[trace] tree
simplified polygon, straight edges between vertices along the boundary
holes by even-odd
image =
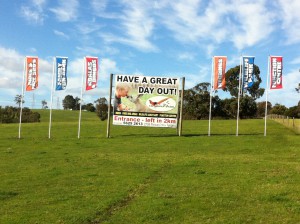
[[[93,102],[97,103],[96,104],[96,111],[97,115],[100,119],[102,121],[106,120],[108,117],[108,102],[106,98],[102,97]]]
[[[184,94],[183,105],[183,115],[185,119],[201,119],[208,118],[209,113],[210,95],[209,89],[210,85],[210,83],[204,82],[205,83],[200,83],[191,89],[185,90]]]
[[[89,103],[87,104],[82,106],[82,109],[85,110],[92,112],[95,112],[96,110],[95,106],[91,103]]]
[[[300,84],[299,82],[298,87],[295,88],[295,89],[299,94],[300,92]]]
[[[289,108],[288,108],[286,112],[285,111],[285,115],[289,117],[300,118],[300,108],[298,106],[294,106]]]
[[[276,103],[273,107],[270,112],[271,114],[284,115],[286,113],[287,109],[285,106],[280,104]]]
[[[259,117],[264,117],[265,115],[265,110],[266,102],[264,101],[262,102],[258,102],[257,105],[257,111],[256,116]],[[268,100],[267,105],[267,109],[269,115],[271,108],[272,110],[272,105]]]
[[[240,118],[254,118],[256,116],[257,110],[257,105],[253,97],[247,96],[242,97],[240,101],[240,112],[239,114]]]
[[[43,100],[41,101],[42,105],[42,109],[47,109],[48,108],[46,100]]]
[[[22,102],[24,105],[25,102],[22,95],[16,95],[14,100],[20,109],[21,105]]]
[[[235,67],[228,70],[225,75],[226,81],[226,86],[224,90],[229,92],[232,96],[237,97],[238,97],[239,78],[240,72],[240,67],[239,65]],[[264,93],[265,89],[263,88],[259,88],[260,84],[262,81],[260,77],[260,70],[258,66],[254,65],[254,78],[255,80],[252,86],[247,89],[248,95],[249,93],[252,98],[256,99],[260,98]]]
[[[73,109],[76,110],[80,110],[80,104],[81,106],[80,101],[81,101],[79,97],[75,97],[74,102],[75,100],[75,103]]]
[[[228,118],[236,118],[237,114],[237,107],[238,103],[236,98],[233,97],[228,99],[228,98],[221,101],[222,107],[222,109],[223,117]]]
[[[21,111],[20,108],[9,106],[4,107],[6,108],[1,108],[0,111],[1,109],[0,117],[1,123],[17,123],[19,122],[20,112]],[[24,107],[22,111],[22,123],[35,122],[40,122],[40,114],[37,112],[33,112],[28,108]]]
[[[71,95],[67,95],[63,100],[63,106],[64,110],[68,109],[72,109],[72,110],[76,108],[76,102],[73,96]]]

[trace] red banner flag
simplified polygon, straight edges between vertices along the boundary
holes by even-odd
[[[38,85],[38,57],[26,57],[26,77],[26,91],[31,91],[37,89]]]
[[[270,89],[279,89],[283,88],[282,81],[282,73],[283,67],[282,58],[283,60],[282,56],[271,56],[270,59],[270,85]]]
[[[98,58],[96,57],[86,57],[86,90],[90,90],[93,89],[97,87],[98,71]]]
[[[214,90],[219,89],[224,89],[226,85],[225,78],[226,63],[227,57],[223,56],[215,56],[214,59],[214,83],[213,88]]]

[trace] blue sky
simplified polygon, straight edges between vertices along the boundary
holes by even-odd
[[[269,55],[283,56],[283,89],[269,91],[268,99],[272,104],[279,103],[288,107],[296,105],[300,99],[300,95],[295,90],[300,80],[300,16],[300,0],[254,0],[250,1],[240,0],[161,0],[157,1],[141,0],[70,0],[66,1],[48,0],[1,0],[0,7],[0,105],[15,105],[14,98],[17,94],[21,94],[23,71],[24,56],[39,56],[39,88],[32,92],[25,92],[25,106],[30,107],[41,108],[41,101],[46,100],[50,104],[52,68],[53,56],[65,56],[69,58],[68,73],[68,85],[66,91],[56,91],[54,95],[53,108],[57,107],[57,100],[61,101],[67,94],[80,97],[83,60],[84,56],[97,56],[100,61],[98,88],[84,93],[83,98],[85,103],[92,102],[100,97],[108,97],[109,89],[109,74],[135,74],[151,76],[186,77],[186,89],[190,88],[201,82],[210,82],[211,76],[211,61],[213,56],[227,56],[227,70],[239,64],[240,56],[255,56],[255,64],[259,66],[263,80],[261,87],[265,88]],[[230,95],[219,90],[218,94],[222,99]],[[258,100],[265,101],[265,95]]]

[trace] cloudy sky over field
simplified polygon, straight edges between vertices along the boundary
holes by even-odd
[[[186,89],[192,87],[201,82],[210,82],[211,74],[211,61],[213,56],[222,55],[228,58],[227,69],[234,67],[239,64],[241,55],[248,56],[255,56],[255,64],[260,67],[262,82],[261,87],[266,88],[268,61],[268,55],[283,56],[283,89],[270,91],[268,99],[272,104],[279,103],[288,107],[296,105],[300,99],[300,95],[295,90],[300,80],[300,0],[254,0],[250,1],[240,0],[161,0],[157,1],[141,0],[70,0],[66,1],[50,0],[18,0],[12,1],[2,0],[0,4],[0,105],[15,105],[14,98],[17,94],[21,94],[24,62],[25,56],[39,56],[39,86],[37,90],[25,93],[25,106],[41,108],[41,101],[46,100],[50,105],[51,84],[53,57],[58,56],[65,56],[69,58],[67,90],[54,92],[54,109],[66,94],[80,97],[83,66],[83,57],[88,56],[97,56],[100,61],[98,88],[84,93],[83,99],[86,103],[91,102],[100,97],[108,97],[109,87],[109,74],[138,74],[151,76],[186,77]],[[218,95],[222,98],[230,96],[219,90]],[[265,101],[265,95],[258,100]]]

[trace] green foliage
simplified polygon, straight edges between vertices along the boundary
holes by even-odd
[[[15,102],[18,106],[20,109],[21,103],[25,103],[25,102],[22,95],[16,95],[14,100]]]
[[[289,117],[300,118],[300,106],[293,106],[295,107],[291,107],[285,111],[285,115]]]
[[[268,120],[268,135],[263,137],[264,124],[263,120],[240,120],[240,136],[235,136],[235,120],[212,120],[212,136],[207,136],[208,121],[183,121],[183,137],[178,137],[173,129],[112,126],[111,138],[106,139],[106,124],[88,112],[83,113],[82,120],[81,138],[77,140],[78,111],[53,111],[53,138],[48,139],[49,110],[40,111],[43,117],[42,122],[33,124],[24,124],[22,130],[22,139],[17,139],[17,124],[0,124],[0,151],[0,223],[151,223],[297,223],[299,219],[299,210],[300,181],[299,170],[300,146],[299,137],[278,123]]]
[[[209,114],[210,98],[210,94],[209,90],[210,84],[208,83],[199,83],[194,87],[184,91],[183,108],[183,119],[196,119],[198,120],[203,119],[208,119]],[[238,99],[233,97],[228,99],[221,100],[217,95],[212,98],[212,116],[226,119],[231,118],[236,118],[237,112]],[[257,107],[255,100],[253,97],[247,95],[241,96],[240,103],[240,118],[252,118],[256,117]]]
[[[228,70],[225,75],[226,81],[226,87],[224,90],[229,92],[233,97],[238,97],[239,78],[240,74],[240,67],[239,65],[235,67]],[[258,66],[254,65],[254,83],[251,87],[247,89],[247,93],[254,99],[257,99],[261,97],[264,93],[265,89],[259,87],[262,81],[262,79],[260,77],[260,70]]]
[[[272,108],[270,112],[271,114],[284,115],[286,113],[287,109],[285,106],[277,103],[278,104],[275,104]]]
[[[106,98],[102,97],[103,98],[100,98],[95,101],[96,105],[96,113],[97,115],[100,119],[102,121],[106,120],[108,117],[108,102]]]
[[[255,101],[252,97],[246,95],[242,97],[241,96],[240,103],[240,111],[239,116],[240,114],[240,118],[254,118],[256,117],[257,109],[257,105]]]
[[[75,100],[73,96],[71,95],[67,95],[63,100],[63,107],[65,110],[68,109],[73,109],[75,104]]]
[[[42,100],[41,102],[42,106],[42,109],[47,109],[48,108],[47,103],[47,101],[46,100]]]
[[[86,110],[91,112],[95,112],[96,110],[95,106],[91,103],[89,103],[87,104],[82,106],[82,110]]]
[[[256,117],[264,117],[265,115],[266,102],[264,101],[262,102],[258,102],[257,105],[257,112]],[[268,100],[267,105],[267,111],[269,115],[270,113],[270,111],[272,107],[272,105]]]
[[[78,105],[77,107],[78,101],[79,98],[77,97],[75,98],[71,95],[67,95],[63,100],[63,106],[64,110],[71,109],[71,110],[75,110],[79,109]]]
[[[199,83],[194,87],[190,89],[184,91],[183,108],[183,118],[186,119],[203,119],[208,117],[209,110],[210,94],[208,89],[209,89],[210,84],[208,83]]]
[[[13,107],[9,106],[4,107],[6,108],[0,108],[1,112],[0,115],[0,119],[1,123],[19,123],[20,121],[20,108]],[[38,112],[34,112],[32,111],[28,108],[23,108],[22,111],[22,120],[21,122],[23,123],[40,122],[40,115]]]

